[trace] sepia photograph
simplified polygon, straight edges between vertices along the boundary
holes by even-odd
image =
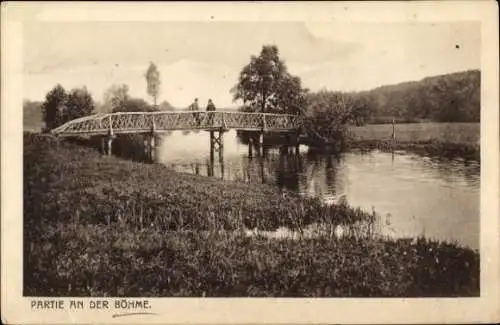
[[[269,298],[477,298],[484,297],[482,235],[484,183],[484,94],[484,26],[479,19],[433,20],[378,20],[219,19],[208,10],[202,19],[171,20],[123,19],[26,19],[22,23],[19,59],[19,138],[20,203],[19,228],[21,294],[31,312],[84,308],[112,310],[113,317],[166,313],[158,307],[151,309],[155,298]],[[487,116],[498,116],[498,103],[487,108],[497,111]],[[2,241],[2,255],[10,248]],[[2,184],[2,204],[6,194]],[[184,6],[195,10],[195,3]]]

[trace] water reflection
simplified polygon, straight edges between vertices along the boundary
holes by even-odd
[[[161,159],[162,163],[177,171],[250,183],[264,183],[273,185],[279,188],[298,192],[302,195],[320,197],[327,202],[335,202],[344,195],[351,204],[371,212],[372,208],[383,217],[380,221],[383,234],[398,237],[415,236],[424,235],[431,238],[452,241],[475,248],[479,247],[479,191],[480,169],[479,164],[428,158],[403,152],[388,153],[375,151],[369,152],[351,152],[336,156],[330,155],[309,154],[306,147],[301,147],[298,154],[284,148],[267,148],[264,155],[260,155],[256,147],[250,157],[248,146],[240,144],[231,132],[226,135],[223,155],[216,153],[210,156],[208,134],[201,132],[184,135],[175,133],[163,141]]]

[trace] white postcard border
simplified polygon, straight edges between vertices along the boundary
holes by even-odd
[[[430,2],[366,3],[351,2],[339,3],[158,3],[7,3],[2,5],[2,109],[1,113],[2,219],[2,320],[9,323],[248,323],[421,323],[461,323],[499,320],[499,175],[498,88],[498,8],[493,1]],[[22,92],[22,22],[27,21],[191,21],[305,21],[327,22],[336,21],[376,22],[388,21],[420,22],[427,21],[482,21],[481,159],[481,298],[434,299],[430,298],[408,299],[381,299],[323,298],[319,299],[183,298],[155,298],[150,300],[152,314],[123,317],[111,317],[116,311],[91,310],[75,311],[59,310],[35,311],[30,308],[30,298],[22,297]],[[84,298],[86,305],[92,299]],[[67,303],[71,298],[63,298]]]

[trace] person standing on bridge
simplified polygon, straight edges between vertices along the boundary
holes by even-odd
[[[198,99],[199,98],[195,98],[193,103],[190,105],[189,110],[194,112],[193,115],[194,118],[198,126],[199,126],[200,122],[199,110]]]
[[[195,98],[193,103],[190,106],[190,110],[193,111],[199,111],[198,98]]]
[[[215,112],[216,108],[211,98],[210,100],[209,98],[208,103],[206,109],[206,110],[208,113],[208,122],[210,126],[213,124],[213,117],[214,113],[212,112]]]

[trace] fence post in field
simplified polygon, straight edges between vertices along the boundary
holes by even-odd
[[[393,117],[392,122],[392,144],[391,149],[394,150],[395,142],[396,138],[395,129],[395,120]]]

